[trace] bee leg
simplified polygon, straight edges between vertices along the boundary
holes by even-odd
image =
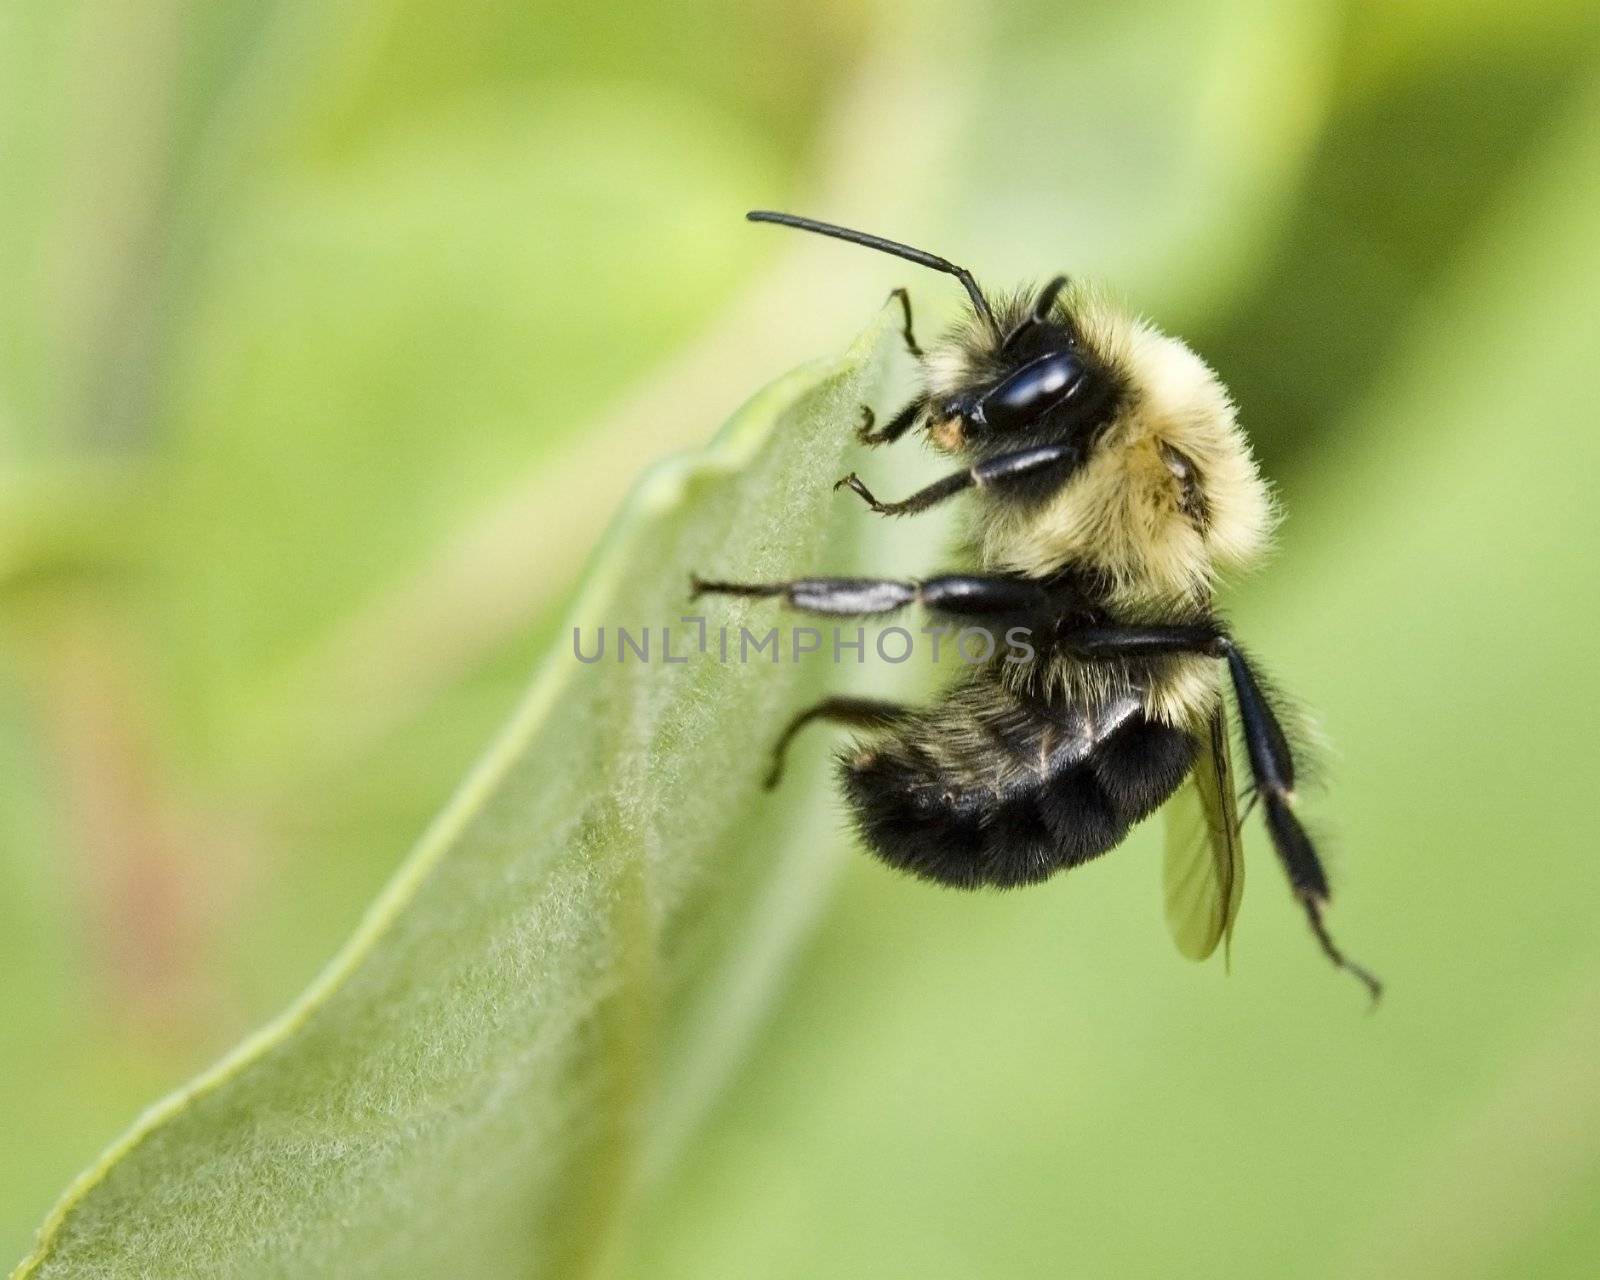
[[[1187,653],[1216,657],[1223,656],[1227,642],[1220,629],[1214,622],[1185,625],[1113,626],[1076,628],[1061,634],[1060,641],[1062,646],[1077,656],[1085,658],[1112,658],[1154,656]]]
[[[1252,773],[1272,842],[1322,951],[1337,966],[1349,972],[1365,985],[1374,1003],[1381,997],[1382,984],[1374,974],[1345,955],[1329,934],[1321,913],[1331,897],[1327,878],[1313,844],[1294,812],[1295,765],[1286,735],[1247,658],[1231,641],[1222,641],[1234,689]]]
[[[902,704],[878,699],[842,696],[828,698],[795,714],[774,743],[770,768],[762,784],[767,790],[775,789],[781,779],[788,747],[802,728],[813,721],[822,720],[862,728],[881,728],[892,724],[908,715],[912,709]]]
[[[925,354],[914,338],[912,311],[908,293],[904,287],[893,289],[889,295],[889,300],[898,300],[902,308],[903,318],[902,334],[908,352],[920,360]]]
[[[1330,897],[1328,881],[1312,841],[1294,812],[1295,765],[1289,743],[1270,701],[1245,655],[1216,623],[1189,626],[1084,628],[1063,635],[1062,644],[1081,657],[1149,656],[1164,653],[1190,652],[1226,659],[1234,690],[1256,791],[1275,850],[1324,955],[1363,984],[1375,1003],[1381,996],[1382,984],[1374,974],[1348,957],[1332,939],[1322,916]]]
[[[757,598],[781,598],[790,606],[805,612],[829,616],[868,617],[890,614],[915,601],[918,596],[918,584],[912,581],[833,578],[797,579],[766,583],[742,583],[706,580],[694,575],[691,579],[691,599],[697,599],[706,593]]]
[[[914,426],[926,407],[926,401],[920,397],[908,404],[883,428],[875,429],[875,415],[870,407],[862,405],[862,419],[856,431],[857,440],[864,445],[875,446],[893,443]]]
[[[966,470],[947,475],[899,502],[880,503],[853,471],[836,483],[835,488],[848,487],[865,501],[871,510],[882,515],[907,515],[919,513],[969,488],[977,487],[1021,498],[1038,497],[1062,484],[1082,461],[1082,450],[1072,445],[1051,444],[1032,447],[990,458]]]
[[[826,578],[797,579],[766,583],[739,583],[691,578],[691,595],[717,594],[761,598],[778,598],[799,611],[826,616],[867,617],[887,615],[916,602],[945,615],[984,618],[1030,618],[1044,615],[1052,600],[1051,592],[1033,580],[1000,576],[944,575],[921,581],[884,579]]]

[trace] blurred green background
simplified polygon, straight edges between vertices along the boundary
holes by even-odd
[[[746,1066],[629,1232],[622,1270],[641,1276],[1590,1275],[1600,1254],[1600,869],[1583,795],[1595,762],[1596,365],[1600,355],[1600,14],[1590,2],[1349,3],[889,4],[635,0],[613,7],[373,0],[105,3],[14,0],[0,8],[0,1247],[17,1257],[58,1191],[139,1111],[283,1006],[323,964],[509,710],[618,497],[649,460],[701,439],[765,380],[848,341],[896,282],[913,285],[926,330],[957,301],[947,283],[870,255],[741,224],[746,207],[789,207],[925,243],[1000,285],[1061,270],[1104,279],[1208,356],[1230,385],[1290,515],[1275,562],[1227,599],[1241,632],[1322,719],[1338,750],[1316,810],[1341,877],[1334,928],[1391,986],[1375,1018],[1312,948],[1257,834],[1232,975],[1183,963],[1163,936],[1153,829],[1104,862],[1026,894],[969,898],[909,884],[858,857]]]

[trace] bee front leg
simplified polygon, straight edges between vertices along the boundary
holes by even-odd
[[[837,482],[834,489],[847,487],[860,496],[875,513],[894,516],[915,514],[928,509],[967,489],[976,487],[1019,498],[1036,497],[1062,484],[1082,462],[1083,453],[1077,446],[1053,444],[1032,447],[990,458],[966,470],[949,474],[902,500],[888,503],[880,502],[853,471]]]
[[[914,338],[912,310],[907,290],[902,286],[891,291],[889,300],[898,300],[902,309],[903,319],[902,334],[908,353],[920,360],[925,354]]]
[[[926,400],[919,396],[900,410],[890,422],[881,429],[875,429],[876,418],[870,406],[862,406],[862,419],[857,428],[856,435],[858,442],[868,446],[876,446],[894,443],[914,426],[926,408]]]

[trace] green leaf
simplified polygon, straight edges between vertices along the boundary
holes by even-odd
[[[330,968],[288,1012],[215,1068],[154,1108],[68,1192],[17,1275],[579,1275],[605,1255],[612,1226],[651,1168],[660,1168],[716,1083],[831,872],[824,813],[789,814],[756,790],[773,720],[794,696],[801,669],[789,659],[719,662],[714,625],[707,655],[693,654],[698,627],[673,626],[679,665],[663,664],[659,629],[687,614],[690,570],[771,577],[819,566],[824,509],[858,405],[874,399],[885,365],[880,322],[841,359],[793,372],[750,401],[707,451],[668,461],[647,475],[593,564],[567,627],[508,729],[435,824]],[[617,626],[652,629],[650,663],[617,660]],[[570,646],[579,626],[588,652],[604,626],[609,650],[601,663],[579,664]]]

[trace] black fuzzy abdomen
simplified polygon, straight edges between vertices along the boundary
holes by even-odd
[[[912,738],[895,735],[839,764],[844,791],[864,843],[885,863],[925,879],[961,888],[1008,887],[1038,882],[1056,872],[1094,858],[1119,844],[1130,828],[1164,802],[1188,774],[1196,749],[1188,733],[1147,719],[1137,711],[1081,752],[1047,760],[1045,752],[1036,768],[997,787],[975,786],[973,778],[941,764]]]

